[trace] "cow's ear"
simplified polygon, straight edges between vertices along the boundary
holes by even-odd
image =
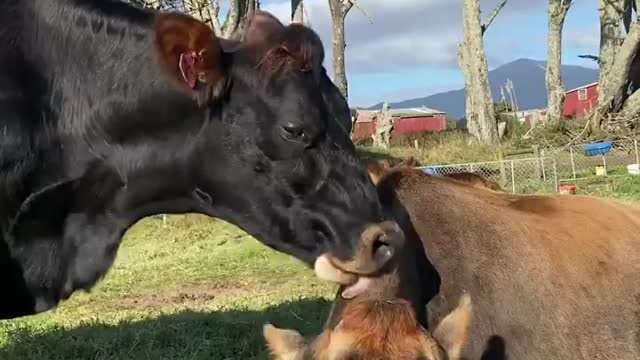
[[[273,356],[278,360],[287,360],[298,359],[298,356],[304,352],[306,345],[304,339],[297,331],[288,329],[281,329],[269,324],[265,324],[263,328],[263,333],[268,347]]]
[[[390,166],[388,161],[383,160],[379,160],[371,159],[366,161],[366,165],[369,176],[373,183],[377,185],[380,180],[389,170]]]
[[[177,82],[179,87],[200,99],[213,99],[219,97],[224,91],[226,80],[222,49],[219,40],[209,26],[185,14],[177,13],[158,14],[154,20],[155,42],[161,63],[173,80]]]
[[[249,19],[243,35],[243,42],[249,46],[266,50],[265,47],[269,47],[281,41],[282,37],[284,34],[285,26],[273,15],[264,11],[256,11],[256,13]]]
[[[290,65],[297,70],[306,72],[316,69],[319,76],[324,58],[324,50],[321,40],[313,30],[301,24],[292,24],[286,27],[272,14],[263,11],[259,11],[250,18],[243,37],[243,42],[255,52],[260,69],[269,76],[276,73],[286,65]]]
[[[444,349],[447,354],[449,359],[455,360],[460,358],[463,349],[468,339],[471,324],[472,314],[472,307],[470,295],[466,293],[461,296],[458,306],[439,323],[433,333],[433,336],[438,344]]]

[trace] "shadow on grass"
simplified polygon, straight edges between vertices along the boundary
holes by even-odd
[[[188,311],[146,319],[126,321],[115,325],[96,322],[86,322],[72,328],[56,327],[43,330],[33,326],[14,329],[9,333],[5,347],[0,349],[0,360],[18,360],[35,359],[39,360],[86,359],[98,360],[115,359],[208,359],[269,359],[262,334],[263,323],[270,322],[277,326],[294,328],[304,335],[314,335],[319,333],[329,311],[330,303],[323,299],[308,299],[285,303],[265,309],[264,311],[238,310],[214,312],[200,312]]]

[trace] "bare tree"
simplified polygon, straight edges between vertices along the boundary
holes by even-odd
[[[248,18],[253,15],[259,6],[257,0],[229,0],[229,10],[225,19],[224,23],[220,24],[219,15],[221,4],[221,0],[129,0],[129,2],[144,7],[159,10],[166,10],[181,11],[189,14],[210,25],[218,36],[225,38],[239,39],[242,34]]]
[[[500,11],[506,4],[506,0],[499,4],[490,15],[486,23],[481,24],[479,0],[463,0],[463,42],[458,45],[458,61],[465,77],[466,101],[466,116],[468,132],[483,143],[494,145],[499,144],[495,112],[488,77],[488,67],[483,44],[483,35]]]
[[[600,36],[600,52],[599,56],[600,72],[599,87],[607,87],[607,83],[617,51],[620,45],[620,40],[622,36],[621,29],[622,20],[624,12],[623,11],[625,0],[599,0]]]
[[[394,121],[393,117],[390,112],[390,108],[388,103],[384,101],[381,111],[376,114],[374,119],[376,128],[374,133],[372,137],[373,139],[373,146],[385,148],[389,148],[390,144],[390,138],[392,129],[393,131]]]
[[[349,1],[337,0],[329,0],[330,9],[332,20],[332,37],[333,65],[334,71],[333,80],[336,85],[344,97],[348,99],[348,84],[346,76],[345,63],[345,50],[346,46],[345,37],[345,19],[347,14],[353,6],[353,3]]]
[[[565,92],[562,80],[561,68],[562,38],[562,31],[566,16],[572,4],[572,0],[549,0],[548,17],[548,60],[546,68],[546,82],[548,103],[546,117],[546,123],[555,125],[559,124],[562,117]]]
[[[305,7],[304,0],[291,0],[291,16],[292,22],[304,24],[309,25],[309,20],[306,11]]]
[[[600,52],[598,59],[600,66],[599,92],[597,105],[591,119],[592,131],[606,125],[614,118],[623,118],[637,123],[637,119],[640,115],[640,93],[636,91],[638,84],[638,75],[640,68],[640,61],[638,54],[640,47],[640,25],[638,17],[636,0],[600,0],[600,25],[601,29]],[[632,21],[634,11],[636,19]]]
[[[348,99],[348,84],[346,76],[345,63],[345,50],[346,46],[345,37],[345,20],[348,13],[355,5],[363,14],[371,19],[363,8],[354,0],[328,0],[332,19],[332,31],[333,39],[332,43],[334,76],[333,80],[336,85],[344,97]]]
[[[182,0],[198,4],[206,10],[205,15],[208,15],[208,18],[202,18],[203,22],[208,20],[215,32],[224,38],[239,39],[245,28],[248,18],[254,14],[257,7],[256,0],[230,0],[229,9],[227,15],[223,24],[221,24],[218,17],[220,9],[220,0]]]

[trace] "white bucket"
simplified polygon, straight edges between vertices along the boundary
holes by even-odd
[[[638,175],[640,175],[640,169],[639,164],[631,164],[626,166],[629,174]]]

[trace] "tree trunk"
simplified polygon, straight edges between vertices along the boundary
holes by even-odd
[[[259,7],[257,0],[242,0],[243,4],[244,4],[240,11],[241,11],[240,19],[236,28],[232,34],[228,37],[233,39],[240,40],[245,31],[249,18],[253,16]]]
[[[458,59],[465,78],[466,90],[466,115],[468,131],[477,139],[485,144],[498,145],[499,141],[495,114],[488,77],[488,67],[483,44],[483,32],[487,29],[482,24],[480,18],[480,9],[479,0],[463,0],[463,41],[459,49]]]
[[[599,60],[600,64],[599,85],[599,92],[597,104],[591,124],[593,130],[601,127],[604,116],[610,112],[610,104],[611,100],[614,95],[608,93],[610,86],[609,81],[611,73],[620,43],[621,35],[621,28],[624,12],[624,0],[599,0],[600,36],[600,47]],[[608,89],[604,93],[603,89]]]
[[[348,12],[352,6],[352,3],[348,2],[344,3],[340,0],[329,0],[332,22],[332,31],[333,39],[332,43],[334,72],[333,81],[346,100],[348,97],[348,84],[346,76],[345,63],[345,51],[346,47],[345,38],[345,19]]]
[[[304,5],[304,0],[291,0],[291,18],[293,23],[307,24],[306,23]]]
[[[381,111],[376,114],[375,118],[375,122],[376,128],[375,133],[373,137],[373,146],[379,147],[383,148],[388,149],[390,145],[390,138],[394,123],[393,118],[389,110],[389,105],[385,102]]]
[[[615,51],[615,57],[609,60],[608,73],[605,78],[601,77],[602,84],[599,85],[598,103],[592,119],[592,130],[598,129],[603,126],[603,120],[611,115],[620,112],[625,105],[624,102],[629,81],[629,74],[631,67],[640,47],[640,23],[637,22],[632,25],[628,34],[621,45]],[[631,113],[628,108],[625,113]]]
[[[562,117],[565,94],[565,90],[563,84],[561,71],[562,31],[566,15],[571,5],[571,0],[549,0],[548,29],[548,60],[546,70],[546,81],[548,104],[546,119],[547,123],[553,125],[559,124]]]
[[[637,123],[640,116],[640,91],[636,91],[630,96],[626,100],[619,114],[621,118]]]

